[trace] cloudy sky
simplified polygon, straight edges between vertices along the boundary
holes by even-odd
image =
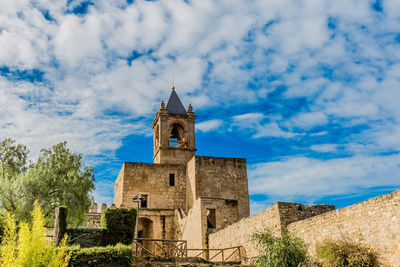
[[[0,139],[11,137],[29,146],[34,159],[40,149],[65,140],[73,150],[83,154],[88,165],[95,167],[97,186],[94,196],[97,202],[112,202],[114,181],[123,161],[152,161],[152,138],[151,123],[162,99],[167,101],[174,78],[177,92],[186,107],[191,102],[198,117],[196,130],[198,155],[245,157],[247,161],[252,212],[257,211],[276,201],[299,201],[305,203],[332,203],[340,207],[398,189],[400,185],[400,2],[396,0],[242,0],[196,1],[170,0],[154,1],[132,0],[95,1],[1,0],[0,8]]]

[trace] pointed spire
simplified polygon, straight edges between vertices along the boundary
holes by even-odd
[[[172,91],[169,99],[167,103],[166,110],[167,108],[168,113],[173,114],[181,115],[185,115],[186,113],[186,111],[183,105],[175,91],[175,87],[173,85],[172,90]]]

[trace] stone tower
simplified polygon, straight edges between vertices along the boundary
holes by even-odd
[[[165,164],[186,164],[195,154],[195,121],[196,117],[190,104],[187,112],[175,91],[175,87],[172,87],[172,91],[166,106],[165,105],[164,101],[162,101],[160,108],[156,115],[152,125],[154,141],[154,150],[153,159],[154,163]]]

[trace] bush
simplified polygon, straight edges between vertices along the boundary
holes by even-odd
[[[367,248],[357,244],[347,241],[340,241],[338,242],[328,241],[317,245],[317,258],[323,262],[325,266],[326,265],[330,267],[369,267],[376,266],[377,262],[375,253],[371,250]]]
[[[307,253],[307,249],[304,241],[296,237],[292,236],[289,232],[285,232],[280,236],[275,236],[270,229],[263,233],[256,233],[252,235],[252,240],[256,245],[260,252],[260,256],[257,258],[256,263],[257,266],[274,267],[278,266],[285,267],[296,267],[308,261]]]
[[[117,208],[113,209],[108,209],[102,214],[101,223],[102,228],[79,228],[67,229],[68,239],[68,245],[79,245],[84,248],[91,247],[115,245],[119,243],[130,245],[133,240],[135,230],[136,214],[136,209],[132,208]]]
[[[132,208],[112,208],[104,211],[101,218],[101,226],[107,230],[106,232],[107,240],[109,240],[109,244],[113,245],[117,243],[131,244],[133,240],[135,230],[136,216],[136,209]]]
[[[67,240],[68,245],[79,245],[84,248],[91,247],[103,246],[107,246],[109,243],[106,237],[106,229],[98,228],[75,228],[71,229],[68,229],[67,232],[68,238],[68,242]]]
[[[72,247],[68,250],[72,252],[70,264],[69,266],[80,266],[84,267],[88,266],[95,267],[107,267],[120,266],[125,267],[132,266],[132,250],[131,246],[119,244],[115,246],[99,247],[86,248]]]
[[[26,266],[35,267],[43,266],[56,267],[67,266],[70,258],[70,254],[66,252],[66,237],[61,243],[59,247],[56,247],[53,242],[47,241],[45,238],[44,217],[37,202],[35,202],[32,214],[33,220],[31,229],[26,222],[20,223],[18,231],[14,218],[10,215],[8,215],[4,237],[1,245],[0,262],[0,266],[5,267],[22,267]]]

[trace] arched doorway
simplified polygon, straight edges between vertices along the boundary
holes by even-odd
[[[138,238],[153,238],[153,222],[151,219],[143,217],[140,217],[139,219],[138,232]],[[152,242],[143,240],[143,241],[140,242],[144,248],[150,251],[152,251]],[[143,250],[142,250],[142,255],[151,254]]]

